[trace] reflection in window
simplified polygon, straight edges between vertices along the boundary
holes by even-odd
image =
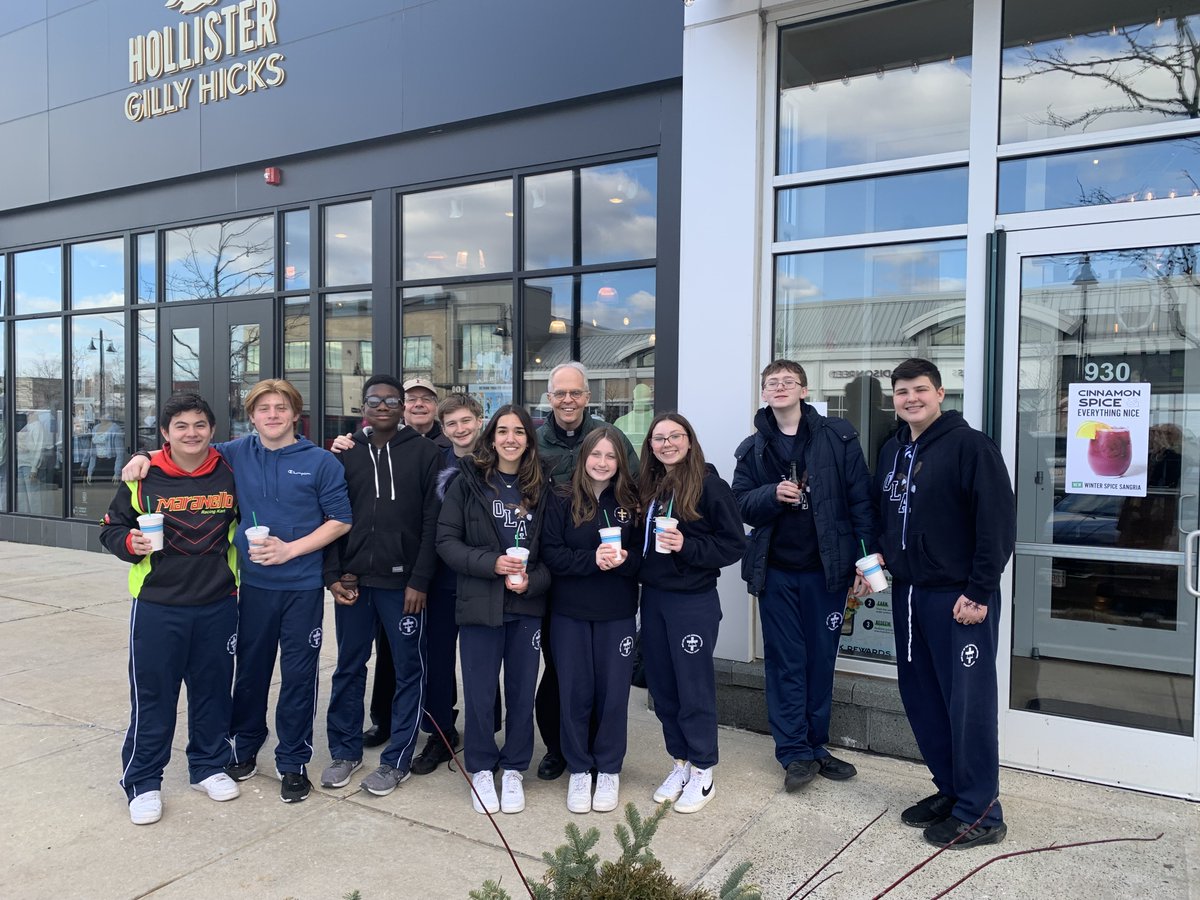
[[[284,280],[283,289],[287,291],[308,289],[310,285],[310,242],[309,211],[305,209],[291,211],[284,214]]]
[[[70,429],[71,516],[78,518],[100,520],[112,498],[114,484],[125,461],[127,441],[124,425],[128,397],[125,376],[126,339],[122,316],[118,314],[77,316],[71,320],[71,382],[72,399]]]
[[[780,190],[777,194],[776,241],[791,241],[838,235],[876,232],[965,223],[967,214],[967,167],[946,169],[840,182]]]
[[[327,295],[322,299],[325,337],[324,372],[325,408],[323,434],[328,435],[343,434],[357,429],[361,421],[361,403],[363,386],[372,373],[373,360],[371,295],[368,291]]]
[[[525,386],[522,395],[524,402],[531,407],[545,403],[544,394],[549,371],[560,363],[573,360],[577,323],[573,311],[575,288],[579,277],[567,275],[549,278],[525,280],[522,289],[522,308]]]
[[[200,333],[199,328],[173,328],[170,333],[170,345],[171,393],[190,392],[200,392],[200,355],[199,351]]]
[[[150,450],[159,447],[159,437],[157,417],[158,406],[156,368],[157,362],[157,333],[154,313],[147,311],[134,314],[137,327],[137,439],[135,449]]]
[[[574,265],[573,236],[574,204],[573,189],[574,179],[573,172],[569,170],[524,178],[523,216],[525,268],[530,270],[566,267]]]
[[[13,382],[16,408],[13,426],[15,432],[16,494],[15,511],[42,516],[61,516],[64,481],[64,466],[68,464],[69,450],[64,454],[62,321],[55,318],[13,322],[14,337]]]
[[[6,386],[7,382],[5,324],[0,321],[0,511],[8,511],[8,505],[7,474],[9,469],[8,456],[9,443],[8,438],[8,423],[6,419],[7,402],[6,393]],[[0,270],[3,269],[4,256],[0,255]],[[0,300],[4,294],[0,289]],[[4,285],[0,279],[0,288]]]
[[[406,378],[416,374],[425,373],[431,373],[433,368],[433,343],[432,336],[426,336],[405,337],[403,341],[403,370]]]
[[[1166,121],[1197,118],[1196,36],[1200,23],[1200,4],[1193,1],[1165,5],[1157,0],[1060,0],[1053,5],[1033,0],[1006,0],[1004,6],[1000,142],[1005,143],[1155,124]]]
[[[404,335],[431,336],[431,381],[442,391],[458,391],[470,393],[480,400],[488,417],[498,406],[512,401],[513,299],[511,282],[404,289],[402,297]]]
[[[497,181],[405,195],[402,199],[402,224],[403,278],[407,280],[508,272],[512,270],[513,242],[513,179]]]
[[[120,238],[106,240],[70,246],[71,276],[70,306],[74,309],[80,309],[124,305],[124,241]]]
[[[1194,139],[1187,138],[1055,154],[1031,158],[1000,160],[998,210],[1002,214],[1039,210],[1200,197],[1200,147]]]
[[[157,259],[155,235],[151,233],[136,235],[137,299],[139,303],[152,303],[158,300],[157,282]]]
[[[229,338],[230,356],[228,374],[228,404],[230,428],[229,441],[250,434],[253,430],[243,403],[253,386],[264,377],[261,367],[262,337],[260,324],[252,323],[229,325]]]
[[[165,300],[172,301],[219,298],[268,292],[274,288],[275,257],[273,216],[265,216],[177,229],[166,232]]]
[[[581,263],[585,265],[652,258],[656,257],[657,191],[657,159],[648,158],[580,169],[581,239],[582,256]]]
[[[965,240],[945,241],[836,250],[780,256],[776,259],[774,356],[798,360],[807,370],[810,400],[829,402],[829,413],[849,418],[859,431],[868,464],[874,470],[879,451],[896,424],[890,400],[890,372],[897,363],[914,356],[932,359],[941,371],[946,392],[945,409],[962,409],[963,344],[949,342],[945,328],[964,318],[966,253]]]
[[[50,247],[37,250],[27,251],[13,254],[14,276],[14,313],[18,315],[60,310],[62,306],[62,255],[60,247]]]
[[[303,408],[299,425],[301,433],[311,439],[312,382],[310,301],[308,297],[295,297],[286,299],[284,305],[283,343],[284,377],[296,387],[303,399]]]
[[[971,71],[972,3],[959,0],[920,0],[780,30],[779,60],[778,173],[786,174],[967,149]]]
[[[369,284],[372,279],[371,205],[370,200],[327,206],[322,209],[324,220],[323,243],[323,285],[328,286],[359,284]]]

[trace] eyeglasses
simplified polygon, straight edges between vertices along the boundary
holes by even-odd
[[[371,409],[376,409],[385,404],[389,409],[396,409],[400,407],[403,401],[400,398],[391,396],[385,397],[381,397],[372,395],[364,399],[364,404]]]
[[[404,402],[410,405],[433,405],[437,399],[425,393],[417,395],[411,394],[405,395]]]
[[[579,389],[574,389],[572,390],[557,390],[549,393],[550,397],[555,400],[561,401],[569,397],[574,400],[580,400],[590,392]]]
[[[769,390],[776,390],[780,389],[791,390],[804,385],[796,379],[769,379],[764,384],[764,389]]]
[[[683,432],[676,432],[668,435],[655,435],[650,438],[653,445],[660,446],[666,443],[679,444],[688,436]]]

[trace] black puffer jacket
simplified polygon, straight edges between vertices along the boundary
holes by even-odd
[[[534,510],[528,529],[528,589],[523,595],[508,590],[505,577],[495,574],[495,560],[504,553],[492,514],[494,493],[486,484],[472,457],[467,457],[460,461],[460,473],[449,486],[444,499],[437,529],[437,551],[444,562],[457,573],[456,621],[460,625],[502,626],[505,613],[523,615],[544,616],[551,575],[538,556],[544,508],[549,498],[544,498]]]

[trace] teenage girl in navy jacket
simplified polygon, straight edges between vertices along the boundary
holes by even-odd
[[[628,702],[633,665],[638,597],[637,575],[642,556],[636,511],[637,495],[621,433],[609,425],[589,431],[581,446],[568,493],[554,497],[547,507],[542,535],[541,556],[554,578],[551,587],[551,642],[559,678],[562,752],[571,774],[566,805],[574,813],[611,811],[618,805],[619,777],[626,749]],[[620,528],[620,544],[601,542],[600,528]],[[595,738],[589,741],[589,725],[595,716]],[[590,771],[598,772],[594,797]]]
[[[731,489],[707,463],[689,420],[676,413],[664,413],[654,418],[643,446],[639,501],[644,512],[642,583],[642,645],[647,682],[674,766],[654,796],[656,802],[672,800],[678,813],[698,812],[714,794],[712,769],[718,761],[715,674],[712,658],[722,612],[716,584],[720,569],[741,559],[746,542],[741,516]],[[679,525],[655,534],[655,517],[671,516]]]

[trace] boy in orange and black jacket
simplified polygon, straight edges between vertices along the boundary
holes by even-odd
[[[181,682],[188,684],[189,724],[189,779],[193,788],[220,802],[238,797],[238,785],[222,771],[229,754],[228,735],[231,711],[231,690],[238,629],[237,558],[232,539],[238,521],[233,474],[227,462],[210,445],[214,417],[210,406],[197,394],[178,394],[168,399],[160,417],[166,449],[155,456],[145,480],[122,483],[103,521],[99,540],[117,557],[134,564],[128,579],[132,598],[129,660],[131,719],[122,750],[123,771],[120,783],[129,799],[131,822],[148,825],[161,819],[161,782],[171,749]],[[139,527],[138,516],[151,513],[163,515],[163,549],[152,551],[150,539]]]

